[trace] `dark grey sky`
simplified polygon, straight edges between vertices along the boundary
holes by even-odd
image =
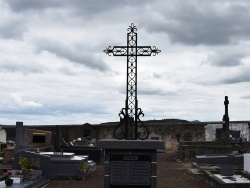
[[[41,1],[27,0],[0,0],[0,85],[1,89],[0,98],[0,124],[15,124],[15,121],[22,121],[26,124],[42,124],[97,123],[119,120],[118,113],[124,106],[126,83],[126,58],[108,56],[102,51],[109,46],[116,45],[126,45],[126,37],[127,29],[131,23],[136,24],[138,31],[138,45],[148,45],[157,46],[162,52],[154,57],[144,57],[138,58],[138,93],[139,105],[145,113],[145,119],[155,119],[180,118],[189,120],[214,121],[220,121],[224,113],[223,96],[228,95],[230,100],[229,111],[231,120],[250,120],[247,113],[250,106],[250,95],[248,91],[250,84],[250,27],[248,23],[250,19],[250,2],[246,0],[233,1],[229,0],[213,0],[209,1],[193,0],[180,1],[160,0],[150,1],[132,0],[74,0],[70,1],[62,0],[45,0]]]

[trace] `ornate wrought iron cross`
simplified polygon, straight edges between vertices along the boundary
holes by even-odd
[[[113,49],[110,45],[104,52],[110,56],[112,54],[115,56],[127,56],[127,89],[125,107],[121,110],[119,114],[120,118],[120,122],[115,129],[114,134],[115,138],[120,139],[146,139],[149,133],[147,129],[140,119],[139,117],[144,115],[143,111],[138,107],[137,92],[137,56],[148,56],[155,55],[161,52],[154,45],[153,47],[149,46],[137,46],[137,29],[132,22],[131,26],[129,26],[127,36],[127,46],[113,46]],[[146,131],[142,132],[142,131],[138,133],[138,121],[140,122],[140,126],[142,126]],[[124,128],[121,127],[124,125]]]

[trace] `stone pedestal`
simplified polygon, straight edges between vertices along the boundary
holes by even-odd
[[[149,140],[145,141],[139,140],[121,140],[105,139],[97,141],[97,147],[105,149],[105,177],[104,188],[127,188],[131,187],[136,188],[156,188],[156,174],[157,156],[156,149],[164,149],[164,141]]]

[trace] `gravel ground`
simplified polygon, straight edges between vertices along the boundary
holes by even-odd
[[[211,188],[211,186],[205,183],[204,179],[200,176],[196,176],[188,173],[187,170],[191,165],[190,163],[179,163],[174,160],[174,154],[168,151],[165,153],[158,153],[157,158],[158,156],[157,169],[157,188]],[[77,188],[79,187],[84,188],[104,188],[104,165],[98,165],[96,170],[93,175],[88,177],[84,180],[64,179],[51,180],[49,184],[43,188],[70,188],[68,187]]]

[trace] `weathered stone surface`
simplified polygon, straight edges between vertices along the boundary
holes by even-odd
[[[164,143],[163,141],[155,140],[122,140],[106,139],[102,139],[97,142],[97,146],[98,148],[113,149],[129,149],[146,150],[144,149],[149,150],[154,149],[152,150],[160,149],[164,149]]]

